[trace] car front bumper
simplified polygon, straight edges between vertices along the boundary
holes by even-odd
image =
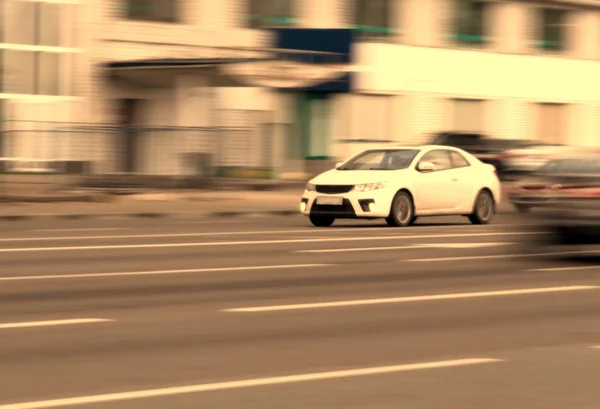
[[[364,219],[383,218],[389,216],[393,195],[383,189],[367,192],[351,192],[343,194],[322,194],[311,191],[305,191],[300,202],[300,211],[303,215],[326,216],[343,219],[366,218]],[[338,204],[320,204],[320,198],[332,199],[342,201]]]

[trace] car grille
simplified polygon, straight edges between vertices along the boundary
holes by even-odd
[[[342,217],[355,216],[356,214],[352,205],[348,199],[344,199],[342,205],[320,205],[315,202],[311,209],[311,213],[316,214],[332,214]]]
[[[338,194],[347,193],[351,191],[354,187],[354,185],[316,185],[316,190],[318,193],[327,194]]]

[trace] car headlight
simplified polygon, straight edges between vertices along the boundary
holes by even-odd
[[[307,182],[307,186],[306,184],[305,190],[311,192],[316,191],[316,186],[314,184],[308,183]]]
[[[367,192],[384,188],[387,186],[387,182],[375,182],[377,183],[372,183],[360,184],[356,185],[353,190],[355,191],[362,192]]]

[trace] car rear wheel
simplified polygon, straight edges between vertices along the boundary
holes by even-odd
[[[312,215],[308,217],[310,218],[309,219],[314,226],[319,227],[327,227],[331,226],[334,222],[336,218],[329,216],[316,216]]]
[[[413,223],[416,218],[414,215],[414,205],[412,199],[408,193],[400,190],[395,196],[392,203],[390,214],[386,219],[387,225],[395,227],[404,227]]]
[[[489,191],[483,190],[478,195],[475,202],[473,213],[470,215],[468,217],[472,224],[488,224],[491,220],[495,212],[495,204],[492,196]]]

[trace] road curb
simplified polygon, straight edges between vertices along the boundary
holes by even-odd
[[[6,222],[29,221],[40,221],[45,220],[49,221],[64,220],[97,220],[134,219],[164,219],[187,220],[210,219],[223,219],[253,217],[275,217],[296,216],[300,214],[299,211],[287,209],[274,209],[276,210],[258,211],[222,211],[200,212],[181,212],[177,213],[157,212],[139,212],[115,214],[108,213],[98,214],[41,214],[21,215],[17,214],[9,215],[0,215],[0,221]],[[497,214],[509,214],[514,213],[514,210],[502,209]]]
[[[228,211],[206,212],[196,212],[166,213],[156,212],[152,213],[146,212],[137,213],[107,214],[55,214],[7,215],[0,215],[0,221],[10,222],[23,221],[58,220],[79,220],[116,219],[164,219],[168,218],[173,219],[187,220],[206,219],[217,219],[251,217],[290,216],[299,215],[298,211],[283,209],[278,210],[260,211]]]

